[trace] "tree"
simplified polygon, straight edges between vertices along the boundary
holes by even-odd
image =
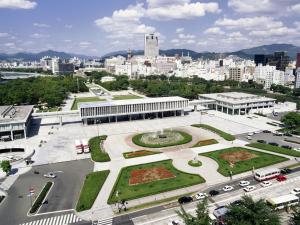
[[[196,215],[197,216],[194,216],[186,212],[184,208],[181,205],[181,210],[176,212],[183,220],[186,225],[209,225],[211,224],[211,220],[209,216],[209,213],[207,199],[203,199],[205,200],[201,201],[197,204]]]
[[[294,207],[293,206],[293,211],[292,216],[290,220],[290,225],[299,225],[300,223],[300,206],[298,205]]]
[[[286,114],[281,120],[285,125],[285,126],[290,127],[296,127],[300,125],[300,114],[296,112],[290,112]]]
[[[11,170],[11,165],[9,161],[7,160],[5,160],[1,162],[1,167],[4,173],[5,172],[8,176],[8,174]]]
[[[242,199],[241,203],[237,205],[231,205],[228,207],[229,211],[228,212],[225,216],[225,221],[227,225],[242,225],[240,224],[249,225],[280,225],[280,223],[278,215],[274,212],[272,210],[264,201],[265,200],[260,199],[259,201],[255,201],[250,197],[245,195]]]

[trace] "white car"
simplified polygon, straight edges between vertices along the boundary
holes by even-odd
[[[293,150],[298,151],[300,152],[300,148],[296,148]]]
[[[267,187],[272,185],[272,182],[268,181],[264,181],[259,184],[263,187]]]
[[[254,132],[256,134],[258,134],[262,131],[259,130]]]
[[[224,192],[231,191],[234,189],[232,186],[227,185],[223,187],[223,190]]]
[[[291,192],[291,194],[298,195],[300,194],[300,188],[294,188]]]
[[[56,176],[54,173],[50,172],[46,174],[44,174],[44,177],[51,178],[55,178]]]
[[[248,133],[248,136],[253,136],[254,134],[255,133],[252,132]]]
[[[178,220],[174,220],[169,223],[167,224],[170,225],[180,225],[179,221]]]
[[[250,192],[256,189],[255,188],[254,186],[248,186],[242,189],[246,192]]]
[[[249,140],[252,140],[252,137],[251,136],[247,136],[248,141]]]
[[[203,193],[199,192],[201,193],[197,193],[195,196],[196,199],[199,200],[203,199],[207,197],[207,194]]]
[[[248,181],[240,181],[239,184],[242,188],[243,187],[250,185],[250,182]]]

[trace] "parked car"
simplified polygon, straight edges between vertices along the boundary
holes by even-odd
[[[280,147],[287,149],[291,149],[293,148],[287,145],[283,145]]]
[[[255,186],[248,186],[242,189],[246,192],[250,192],[254,190],[255,190]]]
[[[215,196],[219,194],[219,191],[215,190],[211,190],[209,193],[210,196]]]
[[[290,133],[286,133],[283,135],[290,137],[294,136]]]
[[[268,181],[264,181],[259,184],[263,187],[267,187],[272,185],[272,182]]]
[[[180,222],[177,220],[173,220],[169,223],[167,224],[169,225],[180,225]]]
[[[296,148],[293,150],[297,151],[300,151],[300,148]]]
[[[274,133],[275,136],[283,136],[283,133],[275,132],[277,133]]]
[[[291,192],[291,194],[298,195],[296,196],[300,195],[300,188],[294,188]]]
[[[267,130],[263,130],[263,133],[271,133],[271,131]]]
[[[255,134],[253,132],[249,132],[248,135],[249,136],[253,136]]]
[[[249,140],[252,140],[252,137],[251,136],[247,136],[248,141]]]
[[[199,200],[203,199],[207,197],[207,194],[206,193],[202,193],[200,192],[196,194],[195,197],[198,201]]]
[[[51,172],[48,173],[43,175],[45,176],[43,177],[52,178],[56,178],[56,174],[55,174]]]
[[[259,130],[257,131],[255,131],[254,134],[258,134],[262,131]]]
[[[281,168],[281,172],[280,170],[281,174],[286,175],[284,174],[289,174],[293,171],[291,169],[287,168],[283,168],[282,170]]]
[[[224,186],[222,190],[225,192],[230,191],[232,191],[234,188],[231,186],[228,185]]]
[[[180,197],[178,200],[179,204],[183,204],[192,202],[193,200],[193,198],[189,196],[182,196],[184,197]]]
[[[286,176],[280,175],[278,176],[277,176],[276,180],[280,182],[285,181],[287,180]]]
[[[245,181],[243,180],[239,182],[239,184],[242,188],[243,187],[250,185],[250,182],[249,181]]]
[[[269,142],[269,145],[275,146],[279,146],[277,143],[273,142]]]
[[[257,142],[262,143],[266,143],[266,141],[264,140],[257,140]]]
[[[232,202],[231,201],[230,205],[240,205],[242,202],[242,200],[236,200]]]

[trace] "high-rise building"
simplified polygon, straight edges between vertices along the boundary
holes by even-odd
[[[296,65],[296,69],[299,68],[300,68],[300,53],[297,53]]]
[[[229,78],[230,80],[241,81],[242,79],[242,69],[238,67],[233,67],[229,68]]]
[[[264,67],[267,63],[267,56],[263,54],[257,54],[254,56],[254,60],[257,67],[259,64],[262,64]]]
[[[295,88],[300,88],[300,66],[296,71]]]
[[[281,71],[285,71],[286,67],[287,67],[290,61],[290,59],[286,52],[276,52],[272,55],[269,55],[267,58],[267,63],[271,66],[276,66],[276,69]]]
[[[159,39],[157,35],[155,34],[146,34],[145,37],[145,43],[144,53],[145,57],[147,57],[151,58],[159,56]]]

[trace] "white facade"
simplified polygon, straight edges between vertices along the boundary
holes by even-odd
[[[159,55],[159,39],[158,35],[154,34],[147,34],[145,35],[144,46],[144,53],[145,57],[150,58],[158,57]]]
[[[296,72],[295,87],[296,88],[300,88],[300,68],[298,68]]]
[[[82,119],[84,124],[95,123],[99,120],[102,122],[117,122],[122,119],[130,120],[134,117],[144,119],[148,118],[169,116],[184,115],[184,111],[188,108],[188,99],[183,98],[179,97],[161,97],[159,98],[148,98],[142,99],[124,100],[109,102],[101,102],[81,103],[79,106],[80,115]]]
[[[254,81],[256,81],[258,83],[264,84],[264,89],[270,89],[271,85],[274,84],[280,85],[284,85],[285,81],[285,76],[283,71],[276,70],[276,67],[274,66],[268,66],[270,65],[263,66],[260,64],[255,68],[254,77]]]

